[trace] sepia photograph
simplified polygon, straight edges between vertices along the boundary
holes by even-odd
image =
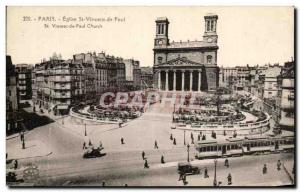
[[[209,188],[260,187],[296,187],[296,170],[295,61],[295,7],[290,6],[119,6],[6,6],[6,129],[5,133],[6,163],[6,184],[9,188],[26,187],[34,188],[41,187],[120,187],[124,188],[143,187]]]

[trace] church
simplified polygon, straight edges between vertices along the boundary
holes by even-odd
[[[217,65],[217,53],[218,47],[217,42],[218,38],[217,31],[217,24],[218,16],[212,14],[204,16],[205,24],[205,30],[202,41],[170,42],[168,35],[169,27],[169,20],[165,17],[156,18],[156,34],[154,42],[154,65],[153,67],[155,87],[160,91],[209,91],[214,90],[218,87],[219,69]]]

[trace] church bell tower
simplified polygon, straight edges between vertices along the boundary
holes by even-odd
[[[169,44],[168,31],[169,22],[167,18],[165,17],[159,17],[161,18],[157,18],[156,23],[156,35],[155,39],[154,46],[163,47],[165,47]]]
[[[217,31],[217,24],[218,16],[213,14],[209,14],[205,16],[204,15],[205,23],[205,33],[204,31],[203,41],[210,43],[217,43],[218,38]]]

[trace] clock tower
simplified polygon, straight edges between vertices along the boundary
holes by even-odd
[[[213,43],[217,43],[218,38],[217,31],[217,24],[218,16],[213,14],[209,14],[205,16],[204,15],[205,23],[205,30],[204,34],[203,39],[204,42]]]
[[[169,45],[168,30],[169,23],[168,19],[164,17],[161,17],[156,20],[156,35],[154,44],[155,48],[156,46],[161,47],[165,47]]]

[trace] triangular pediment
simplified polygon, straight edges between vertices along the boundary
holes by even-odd
[[[192,61],[189,60],[185,58],[178,58],[171,60],[164,63],[160,64],[160,66],[201,66],[202,64]]]

